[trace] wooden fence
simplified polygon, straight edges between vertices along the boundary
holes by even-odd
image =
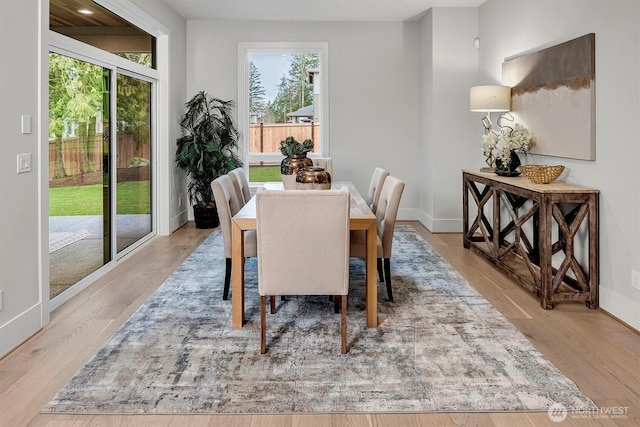
[[[118,155],[116,163],[116,168],[121,169],[130,167],[130,160],[135,157],[138,157],[150,160],[149,143],[142,144],[138,147],[131,134],[123,133],[118,133]],[[62,139],[62,162],[64,167],[65,173],[68,177],[81,175],[85,156],[78,137]],[[86,154],[86,156],[93,164],[97,172],[101,172],[103,168],[103,152],[102,133],[95,136],[92,152]],[[49,180],[53,179],[55,164],[55,141],[49,141]]]
[[[320,148],[319,145],[319,123],[286,123],[282,124],[251,124],[249,131],[249,153],[280,153],[280,142],[290,135],[298,141],[302,142],[306,139],[311,139],[314,143],[314,148],[313,152],[318,152]]]
[[[280,142],[290,135],[301,142],[308,138],[314,141],[314,152],[319,152],[319,123],[286,123],[284,124],[251,124],[249,131],[249,153],[280,153]],[[62,160],[65,172],[68,177],[72,177],[82,175],[84,157],[78,137],[62,139]],[[130,160],[135,157],[150,159],[149,144],[145,143],[138,147],[131,134],[118,133],[118,148],[117,169],[128,168]],[[103,167],[102,134],[97,134],[95,138],[92,152],[87,154],[87,158],[92,162],[97,172],[101,172]],[[55,167],[55,141],[49,141],[49,180],[53,179]]]

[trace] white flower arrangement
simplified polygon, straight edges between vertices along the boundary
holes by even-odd
[[[482,146],[483,154],[488,158],[492,158],[496,160],[500,160],[501,163],[507,165],[510,161],[511,151],[526,153],[531,143],[531,136],[529,130],[517,123],[514,128],[504,127],[497,132],[490,131],[482,137]]]

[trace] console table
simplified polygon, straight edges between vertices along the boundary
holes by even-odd
[[[463,170],[463,246],[486,258],[527,289],[540,297],[542,309],[552,309],[555,302],[572,301],[584,301],[590,309],[598,308],[599,261],[598,218],[599,190],[558,182],[547,184],[534,184],[524,177],[504,177],[478,170]],[[469,206],[470,196],[473,204]]]

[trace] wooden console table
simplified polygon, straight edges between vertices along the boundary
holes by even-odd
[[[564,183],[536,184],[523,177],[500,177],[491,172],[482,172],[478,170],[463,170],[463,241],[464,247],[484,256],[527,289],[539,296],[543,309],[552,309],[555,302],[570,301],[584,301],[590,309],[598,308],[599,261],[598,218],[599,190]],[[469,206],[469,194],[476,206]],[[469,220],[474,214],[476,219]]]

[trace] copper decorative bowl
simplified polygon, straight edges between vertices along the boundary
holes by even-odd
[[[296,177],[296,185],[297,189],[331,189],[331,175],[321,167],[305,167],[297,172]]]
[[[525,165],[520,165],[520,169],[527,178],[534,183],[543,184],[551,183],[561,175],[565,167],[561,165],[543,165],[527,164]]]

